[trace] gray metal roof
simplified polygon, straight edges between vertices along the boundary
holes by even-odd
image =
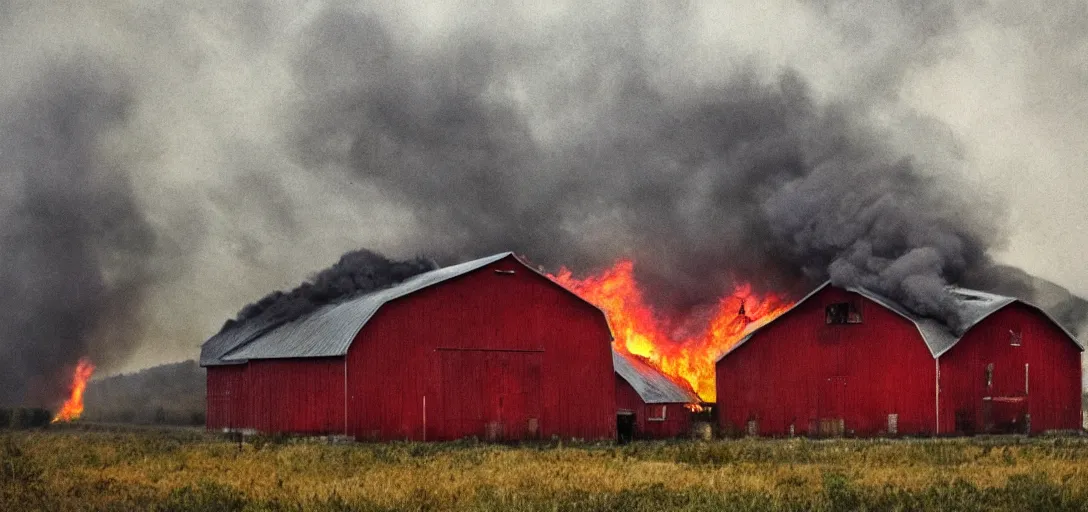
[[[340,303],[325,306],[304,317],[285,324],[265,334],[252,338],[233,348],[220,358],[226,362],[242,362],[252,359],[264,359],[341,356],[347,353],[348,347],[359,331],[385,303],[480,268],[512,255],[506,252],[416,275],[394,286],[363,295]]]
[[[201,347],[201,352],[199,362],[201,366],[210,366],[236,363],[222,360],[223,356],[232,350],[258,337],[279,325],[278,322],[264,322],[254,319],[224,330],[208,339]]]
[[[701,401],[697,395],[681,386],[654,368],[634,358],[613,350],[612,354],[615,372],[632,386],[645,403],[649,404],[666,403],[697,403]]]
[[[306,316],[281,325],[257,324],[248,323],[220,333],[208,340],[201,349],[201,364],[205,366],[243,363],[251,359],[268,359],[342,356],[347,353],[348,347],[359,331],[373,316],[381,306],[392,300],[478,269],[508,257],[512,257],[527,268],[547,278],[544,274],[522,261],[510,251],[420,274],[391,287],[366,294],[340,303],[324,306]],[[569,290],[556,283],[562,289],[586,303],[592,305]],[[604,312],[593,305],[604,317]]]
[[[1039,307],[1018,299],[959,287],[949,287],[949,292],[955,300],[955,306],[960,318],[964,323],[963,332],[958,336],[942,323],[934,319],[920,316],[909,311],[894,301],[864,288],[851,287],[846,289],[869,299],[910,321],[915,325],[932,356],[936,359],[955,346],[969,330],[986,318],[1012,303],[1018,302],[1040,312],[1056,325],[1083,351],[1085,347],[1076,337],[1050,315]],[[828,280],[796,303],[779,317],[784,316],[810,298],[832,284]],[[750,340],[759,329],[755,329],[717,359],[719,361]],[[759,328],[770,325],[773,321]]]

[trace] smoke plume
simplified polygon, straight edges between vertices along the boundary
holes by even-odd
[[[70,371],[80,356],[94,351],[105,362],[134,346],[140,333],[125,317],[140,309],[141,292],[145,283],[145,262],[154,245],[154,234],[139,213],[127,178],[97,147],[124,119],[131,100],[122,77],[82,62],[62,63],[44,73],[38,82],[29,82],[15,100],[0,102],[0,180],[5,184],[0,193],[0,262],[0,345],[5,355],[0,364],[0,404],[42,404],[66,393]]]
[[[736,283],[799,296],[823,279],[872,288],[923,314],[958,322],[942,289],[951,282],[1034,299],[1069,323],[1085,323],[1084,302],[1032,275],[1040,272],[1079,293],[1088,292],[1088,277],[1070,256],[1086,244],[1084,178],[1088,92],[1083,89],[1087,34],[1083,1],[1061,0],[1035,11],[1011,2],[890,2],[842,7],[827,1],[578,3],[526,2],[484,7],[450,0],[413,9],[393,1],[181,2],[0,2],[0,209],[0,403],[54,405],[61,399],[71,364],[88,354],[104,374],[192,358],[230,312],[271,290],[288,289],[312,270],[358,246],[377,251],[347,256],[338,271],[248,306],[234,319],[285,318],[385,281],[351,268],[392,264],[398,277],[430,267],[411,255],[430,254],[442,265],[511,249],[552,271],[563,265],[585,274],[631,257],[647,296],[669,317],[691,317]]]
[[[234,319],[224,324],[223,331],[243,322],[257,319],[264,324],[277,324],[300,318],[324,305],[339,302],[372,291],[388,287],[415,275],[438,268],[435,262],[421,257],[405,261],[394,261],[369,250],[359,249],[344,254],[335,264],[317,273],[307,281],[286,292],[276,291],[243,308]]]

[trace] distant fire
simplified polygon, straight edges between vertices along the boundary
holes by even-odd
[[[643,358],[666,374],[685,380],[704,401],[713,402],[716,396],[714,381],[714,363],[716,358],[733,346],[749,332],[785,312],[792,305],[787,301],[771,293],[761,298],[753,294],[750,286],[741,285],[719,300],[705,331],[687,335],[670,335],[665,326],[669,325],[668,319],[660,318],[646,303],[635,279],[633,261],[622,260],[600,274],[578,280],[565,268],[552,278],[578,295],[601,308],[608,316],[615,338],[615,347],[619,350]]]
[[[70,387],[70,395],[63,405],[61,409],[53,419],[52,423],[73,421],[79,419],[84,409],[83,402],[83,396],[88,380],[92,375],[95,368],[88,358],[83,357],[79,361],[73,375]]]

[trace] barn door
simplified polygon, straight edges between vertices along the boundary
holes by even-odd
[[[840,437],[844,435],[845,429],[844,421],[846,408],[846,394],[847,380],[845,376],[833,376],[825,378],[821,386],[819,400],[819,415],[818,434],[822,437]]]
[[[1029,368],[1026,364],[1022,366],[1017,364],[998,366],[990,362],[984,368],[984,381],[985,389],[981,405],[983,430],[987,433],[1029,433],[1028,398],[1028,388]]]
[[[452,439],[471,437],[493,441],[533,439],[540,434],[541,389],[540,388],[542,352],[489,350],[439,349],[439,354],[442,371],[443,429],[442,437]]]

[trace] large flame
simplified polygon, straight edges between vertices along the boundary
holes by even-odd
[[[80,417],[84,409],[83,402],[83,395],[88,381],[96,367],[85,357],[80,359],[74,372],[70,389],[70,395],[63,405],[57,415],[53,418],[52,423],[73,421]]]
[[[670,333],[668,327],[674,323],[660,316],[646,304],[634,276],[634,262],[622,260],[598,275],[577,280],[566,267],[551,277],[559,283],[600,308],[607,314],[615,339],[615,349],[643,358],[666,374],[686,381],[704,401],[713,402],[716,397],[714,374],[714,361],[752,330],[768,322],[787,310],[792,304],[776,295],[756,296],[749,285],[740,285],[719,300],[703,332],[682,334]]]

